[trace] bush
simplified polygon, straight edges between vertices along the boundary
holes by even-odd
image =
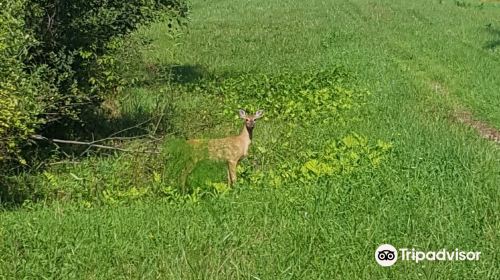
[[[30,57],[24,62],[28,65],[44,65],[48,67],[44,76],[57,90],[58,95],[44,113],[45,119],[50,122],[68,118],[77,119],[81,110],[100,102],[104,94],[117,90],[126,85],[126,81],[120,78],[115,66],[117,62],[109,53],[120,47],[120,38],[136,29],[140,25],[154,20],[167,18],[174,19],[181,24],[181,19],[186,17],[187,8],[182,0],[133,0],[129,1],[111,0],[83,0],[67,1],[45,0],[30,0],[25,16],[27,28],[35,37],[38,43],[35,48],[30,49]]]
[[[101,102],[105,94],[118,91],[129,81],[122,77],[113,54],[117,49],[122,48],[121,38],[143,24],[156,20],[170,18],[169,28],[181,24],[186,17],[187,5],[181,0],[133,0],[129,1],[107,0],[82,0],[68,1],[46,0],[1,0],[0,7],[0,169],[10,158],[25,162],[20,156],[20,148],[26,144],[30,134],[54,124],[64,124],[71,120],[78,120],[82,112],[92,108]]]
[[[25,31],[24,21],[20,18],[13,15],[22,14],[25,1],[23,0],[16,1],[0,2],[0,165],[8,159],[17,159],[23,162],[19,155],[20,144],[32,133],[35,127],[40,121],[37,116],[41,109],[42,105],[35,102],[38,96],[39,88],[43,88],[42,84],[35,69],[32,74],[26,73],[23,68],[22,59],[28,55],[29,47],[33,45],[34,41]]]

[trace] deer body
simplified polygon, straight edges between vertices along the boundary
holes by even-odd
[[[262,111],[257,111],[255,115],[246,115],[245,111],[240,110],[239,114],[241,118],[245,120],[243,127],[240,134],[236,136],[232,136],[218,139],[200,139],[188,140],[187,143],[195,150],[196,154],[191,163],[187,166],[182,179],[182,184],[185,184],[186,178],[192,170],[198,161],[207,158],[213,160],[226,161],[228,165],[228,184],[231,185],[236,182],[236,166],[240,159],[248,155],[248,150],[251,143],[253,130],[255,124],[255,120],[262,116]]]

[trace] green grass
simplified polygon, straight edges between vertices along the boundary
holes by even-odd
[[[145,68],[150,68],[151,82],[129,90],[120,100],[124,119],[157,113],[159,101],[168,100],[169,120],[161,124],[161,131],[181,137],[221,137],[238,131],[240,122],[234,119],[237,106],[265,106],[266,118],[257,123],[250,157],[241,163],[239,183],[230,192],[210,192],[201,198],[173,199],[158,177],[165,164],[156,156],[130,155],[92,156],[75,165],[55,166],[38,175],[28,175],[19,182],[28,182],[31,187],[71,195],[71,202],[27,203],[19,209],[0,212],[0,278],[98,278],[319,279],[356,278],[499,279],[500,155],[498,145],[481,138],[475,131],[453,120],[452,113],[457,108],[470,110],[479,119],[500,129],[500,78],[500,47],[493,44],[498,41],[500,6],[494,3],[480,5],[480,1],[460,1],[469,5],[457,5],[455,1],[318,1],[197,1],[192,1],[192,20],[188,29],[175,40],[165,34],[166,28],[160,24],[140,30],[141,35],[153,39],[153,46],[145,51]],[[353,98],[339,103],[352,105],[353,109],[340,112],[325,124],[309,115],[316,106],[309,104],[297,105],[297,115],[278,114],[272,102],[301,101],[295,90],[304,85],[303,77],[321,70],[334,71],[339,65],[351,75],[333,83],[354,90]],[[482,251],[479,262],[398,262],[391,268],[381,268],[373,258],[374,250],[383,243],[423,250],[456,249]],[[343,171],[309,177],[300,172],[309,158],[334,166],[341,164]],[[378,140],[393,146],[384,153],[380,165],[371,165],[368,160],[349,160],[352,151],[363,158],[376,149]],[[284,88],[294,94],[269,93],[263,80],[267,77],[274,85],[276,77],[283,77]],[[367,138],[367,143],[350,148],[343,140],[354,134]],[[323,157],[328,141],[337,143],[331,160]],[[91,198],[105,190],[117,204]],[[167,82],[162,74],[169,71],[181,74],[177,82]],[[317,94],[323,86],[308,85],[313,95]],[[324,108],[318,116],[328,118],[333,114]],[[140,196],[141,190],[151,190],[149,195]],[[346,90],[332,92],[341,98]],[[81,189],[90,191],[80,198]]]

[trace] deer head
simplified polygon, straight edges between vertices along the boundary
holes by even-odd
[[[263,116],[263,111],[261,110],[255,111],[257,112],[253,115],[247,115],[245,111],[240,109],[239,112],[239,117],[242,119],[244,119],[246,128],[250,130],[254,128],[255,124],[255,121]]]

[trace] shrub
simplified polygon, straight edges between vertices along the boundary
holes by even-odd
[[[22,13],[25,2],[24,0],[19,0],[15,1],[0,2],[0,166],[8,159],[17,159],[23,162],[19,155],[20,144],[31,134],[34,128],[40,121],[37,117],[42,105],[35,102],[38,95],[38,89],[43,87],[36,70],[31,74],[26,73],[23,68],[22,59],[28,55],[29,47],[33,45],[34,41],[24,29],[24,21],[19,17],[14,16]]]
[[[114,55],[117,49],[124,48],[122,38],[142,24],[157,20],[170,18],[169,26],[173,28],[173,23],[182,24],[187,12],[187,7],[183,0],[135,0],[129,1],[107,0],[81,0],[69,1],[47,0],[1,0],[0,6],[0,169],[10,158],[25,162],[20,156],[20,148],[26,144],[30,134],[50,125],[66,123],[70,120],[78,120],[82,111],[90,109],[99,104],[106,93],[119,91],[128,81],[123,76]]]
[[[114,50],[121,47],[120,38],[136,29],[140,25],[154,20],[167,18],[174,19],[180,24],[188,11],[184,2],[180,0],[133,0],[129,1],[109,0],[83,0],[67,1],[45,0],[30,0],[26,10],[26,27],[35,37],[37,41],[36,47],[30,49],[30,55],[25,62],[27,66],[38,65],[45,65],[47,69],[43,76],[57,89],[58,94],[43,113],[47,122],[51,122],[67,118],[77,119],[81,110],[100,102],[104,94],[117,90],[124,86],[126,82],[116,70],[116,59],[109,54]]]

